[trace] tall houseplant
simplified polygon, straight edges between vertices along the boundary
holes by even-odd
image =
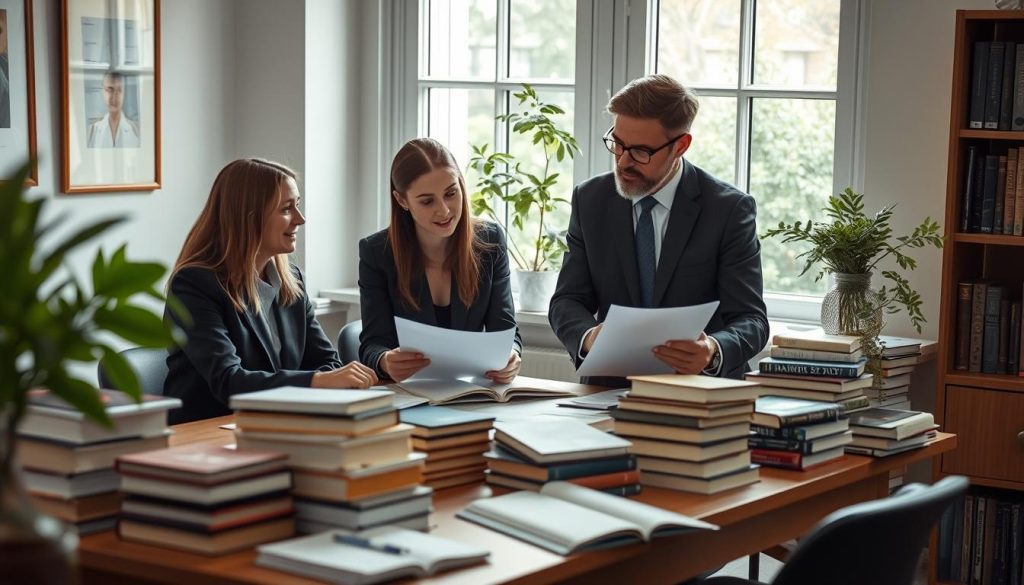
[[[128,261],[123,246],[108,257],[99,250],[92,265],[90,286],[83,286],[78,276],[64,265],[69,254],[123,221],[122,217],[97,221],[61,238],[53,234],[64,218],[42,221],[45,198],[28,199],[22,185],[29,168],[26,164],[15,177],[0,183],[0,271],[5,281],[0,299],[0,574],[14,582],[68,582],[67,539],[62,538],[55,522],[35,513],[19,483],[13,460],[18,423],[26,412],[29,390],[43,387],[81,411],[86,418],[106,426],[112,425],[93,384],[75,377],[68,365],[72,362],[92,362],[101,358],[113,384],[139,400],[139,383],[133,370],[109,343],[117,337],[142,347],[168,347],[174,340],[161,317],[131,301],[139,293],[164,301],[156,286],[166,271],[161,264]],[[45,251],[40,242],[50,242]]]
[[[530,246],[521,249],[516,237],[508,237],[510,255],[518,268],[520,289],[520,309],[533,311],[546,310],[557,276],[558,264],[566,246],[563,234],[550,228],[548,224],[550,214],[570,201],[561,194],[563,177],[552,169],[552,163],[574,158],[580,151],[576,140],[569,132],[559,127],[555,119],[566,112],[556,105],[542,102],[533,87],[522,83],[522,91],[513,94],[523,111],[500,115],[495,119],[510,125],[511,132],[529,138],[543,153],[544,162],[540,173],[530,173],[516,156],[503,152],[488,153],[488,145],[472,146],[473,154],[468,166],[479,174],[471,200],[475,216],[488,216],[507,229],[505,218],[499,215],[492,204],[498,198],[507,205],[509,222],[515,233],[525,235]],[[534,232],[528,224],[535,216],[537,224]]]
[[[870,370],[878,383],[880,350],[878,337],[884,325],[884,317],[905,310],[914,328],[919,332],[925,319],[921,311],[921,297],[898,270],[884,270],[880,273],[889,283],[876,290],[870,288],[871,279],[880,262],[891,256],[902,271],[915,270],[917,263],[906,252],[928,246],[941,248],[943,244],[939,224],[927,217],[908,235],[894,237],[891,222],[895,205],[884,207],[871,218],[864,211],[863,196],[848,188],[841,193],[830,197],[824,211],[829,221],[819,222],[810,220],[789,225],[781,221],[777,228],[768,230],[762,237],[781,237],[784,243],[799,242],[810,244],[811,248],[797,256],[806,260],[801,276],[817,264],[821,265],[816,281],[831,273],[836,283],[823,298],[821,320],[826,333],[860,336]]]

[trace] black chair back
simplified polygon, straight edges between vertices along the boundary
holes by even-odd
[[[838,510],[827,517],[803,540],[772,581],[772,585],[805,585],[815,583],[827,583],[831,585],[913,585],[921,553],[926,546],[932,529],[947,508],[968,489],[969,481],[963,477],[952,475],[930,486],[912,483],[888,498],[854,505]]]
[[[362,331],[362,324],[361,320],[354,320],[343,326],[339,333],[337,343],[337,347],[341,361],[344,365],[359,359],[360,336]]]
[[[137,376],[143,393],[154,395],[164,395],[164,384],[168,374],[168,368],[166,362],[168,354],[167,349],[143,348],[132,348],[120,352]],[[98,378],[101,388],[117,389],[106,374],[101,360],[98,366]]]

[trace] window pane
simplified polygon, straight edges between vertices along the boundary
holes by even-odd
[[[450,149],[461,168],[467,169],[471,153],[470,145],[489,144],[493,150],[494,141],[494,90],[441,89],[429,89],[428,98],[428,108],[429,114],[427,135],[439,141]],[[477,178],[471,174],[466,174],[467,188],[472,192]]]
[[[728,183],[735,183],[736,129],[736,98],[724,97],[699,96],[699,111],[691,129],[692,142],[684,158]]]
[[[496,31],[496,2],[492,0],[429,0],[428,6],[427,49],[429,53],[427,75],[437,78],[454,78],[495,79]]]
[[[522,169],[541,178],[545,168],[545,153],[542,145],[532,143],[532,131],[525,135],[513,134],[509,127],[509,152],[518,158]],[[565,114],[551,116],[558,128],[573,133],[574,123],[574,93],[568,92],[537,91],[541,101],[559,106],[564,110]],[[553,156],[548,169],[548,175],[559,173],[558,181],[553,193],[556,196],[570,201],[573,187],[573,160],[566,156],[561,163]],[[519,251],[531,258],[539,232],[540,222],[539,214],[535,212],[524,224],[523,232],[512,231],[512,241]],[[556,210],[545,216],[544,221],[547,230],[562,231],[567,229],[571,206],[566,203],[557,206]],[[523,111],[517,99],[510,95],[510,111]]]
[[[762,85],[785,86],[789,88],[835,90],[837,81],[838,45],[840,22],[840,0],[758,0],[756,4],[756,19],[754,65],[754,79],[756,84]]]
[[[821,217],[821,210],[832,191],[834,151],[835,102],[830,100],[787,99],[755,99],[753,105],[750,182],[750,192],[757,200],[759,234],[781,222],[792,223]],[[825,292],[825,281],[813,282],[817,272],[812,269],[802,277],[798,276],[805,263],[795,257],[808,247],[781,243],[781,238],[762,239],[762,262],[765,291],[800,293],[820,295]]]
[[[736,88],[738,83],[740,23],[740,0],[661,0],[658,19],[657,71],[674,77],[686,86],[714,86]]]
[[[574,80],[576,23],[576,0],[512,0],[510,6],[510,32],[509,77],[524,79],[553,79],[570,81]]]

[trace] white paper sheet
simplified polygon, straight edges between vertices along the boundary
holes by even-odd
[[[654,356],[651,349],[670,340],[696,340],[719,305],[718,300],[700,305],[668,308],[637,308],[612,305],[594,345],[576,372],[581,376],[622,376],[672,373],[671,368]]]
[[[416,373],[411,379],[449,379],[465,377],[482,377],[487,371],[503,369],[507,363],[513,346],[515,329],[493,332],[471,332],[442,328],[395,317],[396,329],[400,347],[404,350],[412,350],[421,352],[430,359],[430,365]]]

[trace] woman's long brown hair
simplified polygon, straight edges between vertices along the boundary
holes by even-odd
[[[425,267],[424,256],[415,232],[415,225],[410,213],[399,205],[392,193],[406,195],[412,183],[424,175],[437,168],[449,169],[456,174],[462,195],[462,213],[453,235],[444,267],[453,273],[458,287],[458,297],[464,305],[469,306],[476,297],[479,289],[480,255],[487,247],[477,234],[481,224],[472,217],[469,202],[469,196],[462,173],[450,151],[436,140],[429,138],[416,138],[406,143],[397,153],[393,161],[390,174],[391,192],[391,214],[388,238],[396,266],[398,290],[404,303],[415,310],[419,310],[419,304],[411,289],[412,275],[423,273]]]
[[[237,311],[252,310],[259,313],[261,309],[257,294],[257,280],[263,267],[256,267],[256,259],[261,243],[264,223],[269,214],[278,206],[288,179],[296,179],[296,173],[282,164],[260,159],[240,159],[230,163],[222,169],[216,178],[205,206],[189,233],[174,267],[172,274],[186,267],[201,267],[213,270]],[[282,284],[279,300],[283,306],[289,305],[302,297],[302,289],[290,269],[287,254],[279,254],[272,258]]]

